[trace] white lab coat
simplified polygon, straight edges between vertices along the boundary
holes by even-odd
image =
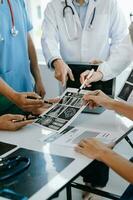
[[[63,9],[65,5],[64,0],[52,0],[47,6],[44,15],[42,40],[42,46],[44,55],[47,63],[51,62],[53,58],[62,58],[66,62],[83,62],[87,63],[93,60],[99,60],[106,61],[110,56],[112,60],[114,56],[113,52],[127,34],[127,27],[124,16],[118,6],[117,0],[98,0],[95,2],[94,0],[90,0],[85,21],[84,27],[82,28],[78,15],[73,4],[72,5],[72,0],[68,0],[68,4],[72,7],[75,13],[76,20],[75,21],[77,27],[78,33],[78,38],[74,40],[70,41],[67,33],[63,19]],[[70,34],[74,26],[70,9],[66,11],[66,22],[68,23],[68,27],[71,27]],[[92,29],[89,29],[89,24],[92,18],[93,10],[96,5],[96,12],[94,20]],[[114,73],[113,76],[116,75],[114,70],[110,70],[112,66],[108,66],[110,67],[109,73]],[[123,68],[119,70],[120,72]],[[118,67],[121,68],[121,66]]]
[[[127,35],[124,39],[118,46],[118,47],[114,49],[113,54],[108,60],[103,63],[99,66],[99,70],[103,72],[103,81],[105,81],[114,78],[114,75],[119,75],[126,67],[127,66],[133,61],[133,46],[132,42],[131,37],[130,35]],[[133,30],[132,31],[133,33]]]

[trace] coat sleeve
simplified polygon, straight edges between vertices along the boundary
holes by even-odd
[[[116,65],[117,69],[114,68],[115,62],[116,62],[116,58],[117,54],[116,55],[117,49],[117,48],[121,43],[128,33],[128,30],[126,21],[124,16],[119,6],[118,1],[119,0],[113,0],[109,2],[111,2],[110,9],[110,27],[109,31],[110,45],[110,54],[108,58],[107,63],[111,61],[112,63],[113,61],[114,65],[109,65],[107,69],[104,68],[106,67],[101,67],[100,65],[99,69],[102,70],[102,71],[104,75],[104,79],[107,80],[113,77],[116,77],[123,69],[124,71],[124,67],[119,66],[121,65]],[[103,71],[106,70],[106,73]],[[122,63],[125,61],[122,59],[124,61],[120,63]],[[123,43],[122,46],[124,45]],[[105,64],[104,66],[106,66]],[[126,66],[125,67],[126,69]]]
[[[123,41],[121,41],[123,42],[116,47],[113,52],[113,56],[109,56],[111,57],[105,62],[100,65],[98,69],[103,73],[103,81],[105,81],[113,78],[120,74],[132,61],[133,59],[133,47],[130,35],[127,35]]]
[[[51,61],[57,58],[61,58],[59,47],[59,37],[58,28],[56,20],[56,17],[54,13],[54,8],[53,10],[52,4],[49,3],[46,8],[45,12],[44,13],[44,18],[42,26],[42,33],[41,42],[44,56],[47,64],[50,64]]]

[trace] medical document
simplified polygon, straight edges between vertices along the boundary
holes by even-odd
[[[35,124],[50,130],[58,132],[61,132],[71,124],[73,120],[75,120],[79,114],[83,111],[86,106],[87,105],[84,105],[82,98],[84,94],[88,92],[88,91],[83,90],[79,93],[78,94],[78,89],[72,88],[67,88],[66,90],[61,97],[60,101],[52,106],[52,107],[42,114],[36,122],[35,120]]]
[[[85,139],[96,138],[102,142],[106,144],[112,143],[113,142],[117,140],[120,136],[116,136],[116,134],[112,134],[107,132],[100,132],[97,130],[93,130],[81,127],[78,127],[70,126],[60,133],[56,133],[54,134],[52,133],[43,137],[39,140],[45,144],[51,143],[54,144],[64,146],[73,147],[77,145],[81,140]]]

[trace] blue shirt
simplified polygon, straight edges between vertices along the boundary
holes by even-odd
[[[32,30],[32,26],[28,18],[26,11],[24,0],[11,0],[12,9],[14,14],[15,24],[16,29],[19,31],[18,35],[14,37],[12,36],[11,31],[12,24],[10,10],[8,5],[7,0],[3,0],[3,4],[0,4],[0,33],[1,37],[3,37],[4,41],[0,40],[0,77],[6,82],[14,89],[17,91],[22,92],[31,91],[33,90],[33,86],[31,74],[30,69],[30,64],[28,54],[28,48],[27,37],[28,31]]]
[[[89,4],[89,0],[85,0],[85,2],[81,5],[75,0],[73,0],[73,3],[78,14],[82,27],[84,27],[85,21],[87,10]]]

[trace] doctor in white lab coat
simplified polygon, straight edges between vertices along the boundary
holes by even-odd
[[[129,33],[117,47],[118,48],[115,48],[113,52],[113,56],[111,57],[106,61],[100,64],[97,72],[94,72],[92,76],[87,80],[86,85],[87,87],[91,86],[92,81],[93,82],[96,82],[100,80],[106,81],[107,80],[114,78],[114,75],[119,75],[126,67],[130,65],[130,64],[133,60],[133,44],[132,46],[133,40],[133,22],[132,22],[129,28]],[[83,83],[88,75],[89,74],[89,70],[87,70],[80,75],[80,79],[81,83]],[[99,73],[102,72],[102,75]]]
[[[111,58],[112,60],[115,56],[113,52],[123,39],[127,33],[127,26],[123,15],[118,5],[117,0],[55,0],[51,0],[48,4],[44,14],[43,28],[42,41],[42,45],[43,51],[46,61],[49,66],[53,66],[55,70],[55,77],[64,84],[69,76],[70,80],[74,80],[72,73],[66,62],[80,62],[88,63],[97,60],[105,61]],[[109,71],[114,77],[118,74],[111,70],[111,65]],[[63,13],[63,9],[67,5],[72,7],[67,7]],[[119,71],[123,71],[123,68],[119,67]]]

